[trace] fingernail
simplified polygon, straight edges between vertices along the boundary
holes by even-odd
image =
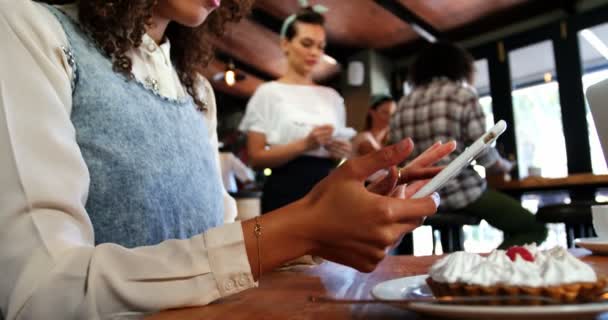
[[[409,144],[410,144],[410,137],[399,142],[397,146],[397,151],[400,153],[404,152]]]
[[[440,195],[436,192],[434,192],[431,196],[433,200],[434,201],[437,208],[439,207],[441,201],[440,199]]]
[[[388,171],[384,171],[382,172],[378,175],[375,180],[371,182],[378,182],[385,179],[390,173]]]

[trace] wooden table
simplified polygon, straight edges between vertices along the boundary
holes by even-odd
[[[299,267],[295,270],[274,272],[262,277],[259,288],[245,291],[204,307],[166,311],[148,318],[148,320],[179,319],[183,320],[266,319],[339,319],[428,319],[408,311],[389,306],[373,304],[353,305],[344,305],[308,302],[308,297],[322,295],[342,298],[359,299],[371,298],[370,292],[375,285],[383,281],[399,277],[425,274],[430,266],[439,256],[418,257],[408,256],[390,256],[385,259],[373,273],[363,274],[347,267],[327,262],[315,267]],[[608,275],[608,257],[592,256],[585,249],[574,249],[574,253],[590,264],[601,275]]]
[[[582,174],[572,174],[563,178],[528,177],[520,180],[502,181],[498,181],[491,179],[489,181],[490,186],[494,189],[508,193],[515,196],[520,196],[525,193],[566,190],[576,194],[575,196],[583,194],[582,198],[594,197],[596,190],[602,188],[608,188],[608,175],[597,175],[590,173],[584,173]]]

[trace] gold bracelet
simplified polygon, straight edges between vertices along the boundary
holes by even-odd
[[[262,234],[262,230],[261,226],[259,222],[258,216],[254,217],[255,222],[254,231],[255,238],[256,236],[257,249],[258,269],[258,283],[260,280],[262,271],[261,256],[260,251],[261,253],[259,237],[260,238]]]

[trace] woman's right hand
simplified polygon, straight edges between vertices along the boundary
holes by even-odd
[[[386,255],[386,250],[399,240],[403,234],[412,231],[421,224],[423,218],[436,212],[438,204],[438,198],[431,196],[419,199],[402,199],[404,196],[394,197],[380,195],[366,189],[363,183],[368,176],[380,169],[392,167],[406,159],[411,152],[413,143],[409,138],[396,144],[361,157],[349,160],[322,181],[306,196],[296,204],[307,214],[302,215],[295,232],[312,243],[312,254],[320,256],[332,261],[351,266],[363,272],[371,272]]]
[[[334,129],[332,125],[323,125],[314,127],[312,131],[307,135],[306,140],[307,150],[314,150],[329,143],[331,141]]]

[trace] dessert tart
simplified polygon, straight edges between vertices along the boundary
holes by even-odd
[[[540,300],[526,300],[516,299],[519,295],[548,297],[559,303],[573,303],[593,301],[603,292],[607,282],[606,278],[597,276],[594,270],[587,264],[570,254],[566,249],[558,247],[545,251],[538,250],[535,245],[527,245],[522,247],[513,247],[507,250],[496,250],[486,257],[477,254],[464,252],[455,252],[439,260],[430,268],[429,275],[426,281],[433,293],[437,297],[450,296],[512,296],[513,299],[499,300],[493,304],[541,304]]]

